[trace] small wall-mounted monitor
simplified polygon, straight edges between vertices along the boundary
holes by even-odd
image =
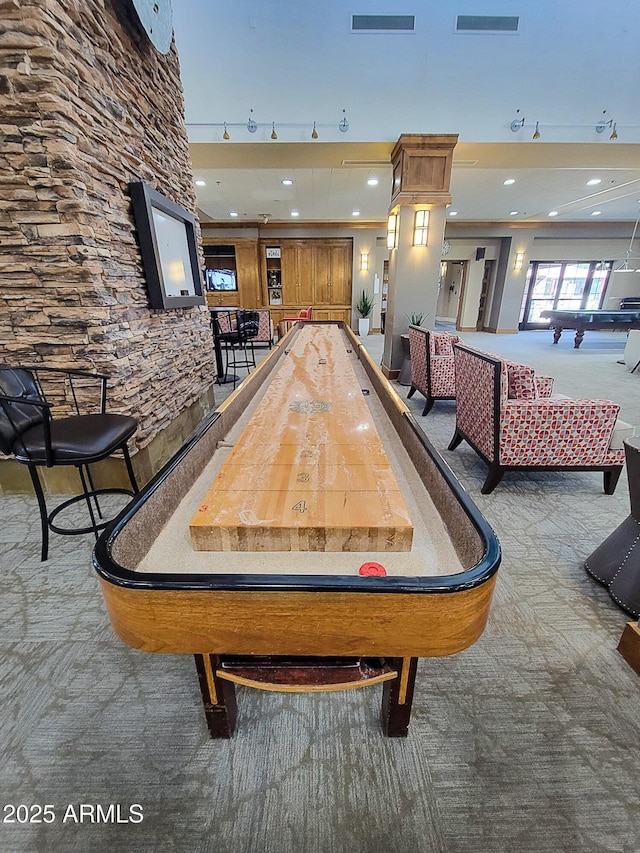
[[[129,185],[135,222],[151,307],[163,310],[205,304],[199,268],[196,236],[195,219],[188,211],[142,182],[134,182]]]
[[[206,288],[210,291],[218,291],[225,292],[238,290],[236,275],[235,270],[225,269],[214,269],[208,268],[205,270],[206,282]]]

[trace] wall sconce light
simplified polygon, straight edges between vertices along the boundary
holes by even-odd
[[[541,135],[539,129],[539,123],[537,120],[534,133],[532,137],[533,141],[534,140],[540,139]]]
[[[318,137],[318,133],[316,127],[316,123],[314,120],[311,136],[312,139],[317,139]]]
[[[397,233],[398,223],[396,214],[392,214],[388,216],[387,239],[387,248],[390,249],[396,248],[397,244]]]
[[[369,267],[369,257],[368,253],[361,253],[360,260],[360,271],[367,271]]]
[[[524,252],[518,252],[515,257],[514,270],[517,271],[521,271],[523,267],[524,259],[525,255]]]
[[[223,139],[228,140],[230,139],[230,136],[227,129],[227,124],[228,123],[224,122],[224,126]]]
[[[415,213],[413,246],[426,246],[428,233],[429,211],[427,210],[419,210]]]
[[[272,128],[271,139],[273,140],[277,140],[278,138],[275,128],[275,122],[272,123]]]

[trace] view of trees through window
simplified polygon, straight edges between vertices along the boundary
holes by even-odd
[[[583,309],[600,309],[605,294],[613,263],[600,261],[582,262],[546,262],[532,261],[529,265],[523,302],[521,309],[519,328],[524,329],[549,327],[549,320],[539,317],[542,311],[550,309],[578,310]]]

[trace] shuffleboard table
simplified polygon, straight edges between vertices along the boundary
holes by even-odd
[[[407,736],[418,658],[453,655],[475,643],[486,625],[500,558],[500,547],[494,532],[351,330],[342,323],[313,323],[296,325],[223,404],[204,419],[186,443],[101,535],[94,552],[94,564],[114,631],[130,647],[151,653],[194,654],[210,736],[231,737],[236,717],[235,683],[267,690],[299,691],[342,690],[381,683],[383,732],[389,736]],[[275,436],[266,452],[265,430]]]
[[[553,343],[557,344],[564,329],[575,330],[574,348],[580,348],[586,330],[592,330],[627,331],[633,328],[640,328],[640,310],[559,310],[546,310],[541,312],[541,318],[549,319],[554,330]]]

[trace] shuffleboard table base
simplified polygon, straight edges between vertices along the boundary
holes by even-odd
[[[383,683],[381,716],[383,732],[387,737],[407,737],[417,668],[417,658],[286,657],[276,656],[233,656],[206,654],[195,654],[195,659],[207,725],[211,738],[232,738],[237,714],[235,683],[260,689],[284,692],[321,692],[351,689]]]

